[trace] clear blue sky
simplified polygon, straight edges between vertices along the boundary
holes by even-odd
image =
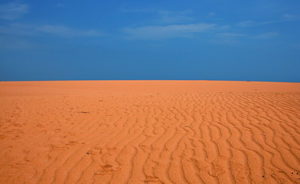
[[[39,0],[19,0],[15,1],[1,0],[0,5],[0,81],[54,80],[236,80],[300,82],[300,0],[253,0],[249,1],[227,0],[188,0],[182,1],[160,0],[105,1],[93,0],[86,1],[60,0],[43,1]]]

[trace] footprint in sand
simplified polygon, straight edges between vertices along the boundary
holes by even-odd
[[[113,167],[115,166],[108,164],[104,164],[106,165],[100,165],[100,167],[101,169],[96,172],[95,175],[112,175],[113,173],[114,172],[122,169],[119,167]]]
[[[69,141],[65,144],[68,146],[72,146],[80,143],[77,142],[79,141]]]
[[[154,176],[146,176],[146,180],[145,178],[144,183],[154,183],[152,182],[157,183],[162,183],[158,177]]]
[[[279,183],[289,183],[289,181],[284,177],[286,177],[283,171],[278,171],[271,174],[271,176]]]

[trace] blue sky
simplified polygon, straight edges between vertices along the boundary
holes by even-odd
[[[1,0],[0,5],[0,81],[56,80],[217,80],[272,81],[300,82],[300,0],[255,0],[249,1],[195,0],[177,1],[163,0],[101,1],[95,0],[85,1],[63,0],[42,1],[38,0],[23,0],[15,1]]]

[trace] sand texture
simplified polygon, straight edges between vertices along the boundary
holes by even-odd
[[[114,184],[133,183],[166,184],[173,183],[180,184],[187,183],[198,184],[205,183],[209,184],[220,183],[228,184],[235,183],[247,184],[254,183],[300,183],[300,83],[235,82],[199,81],[71,81],[67,82],[0,82],[0,184],[75,184],[110,183]]]

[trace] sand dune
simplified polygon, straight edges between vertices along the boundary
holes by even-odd
[[[67,82],[0,82],[0,184],[17,184],[26,183],[35,184],[112,183],[116,184],[129,183],[196,183],[226,183],[300,183],[300,83],[233,82],[207,81],[72,81]]]

